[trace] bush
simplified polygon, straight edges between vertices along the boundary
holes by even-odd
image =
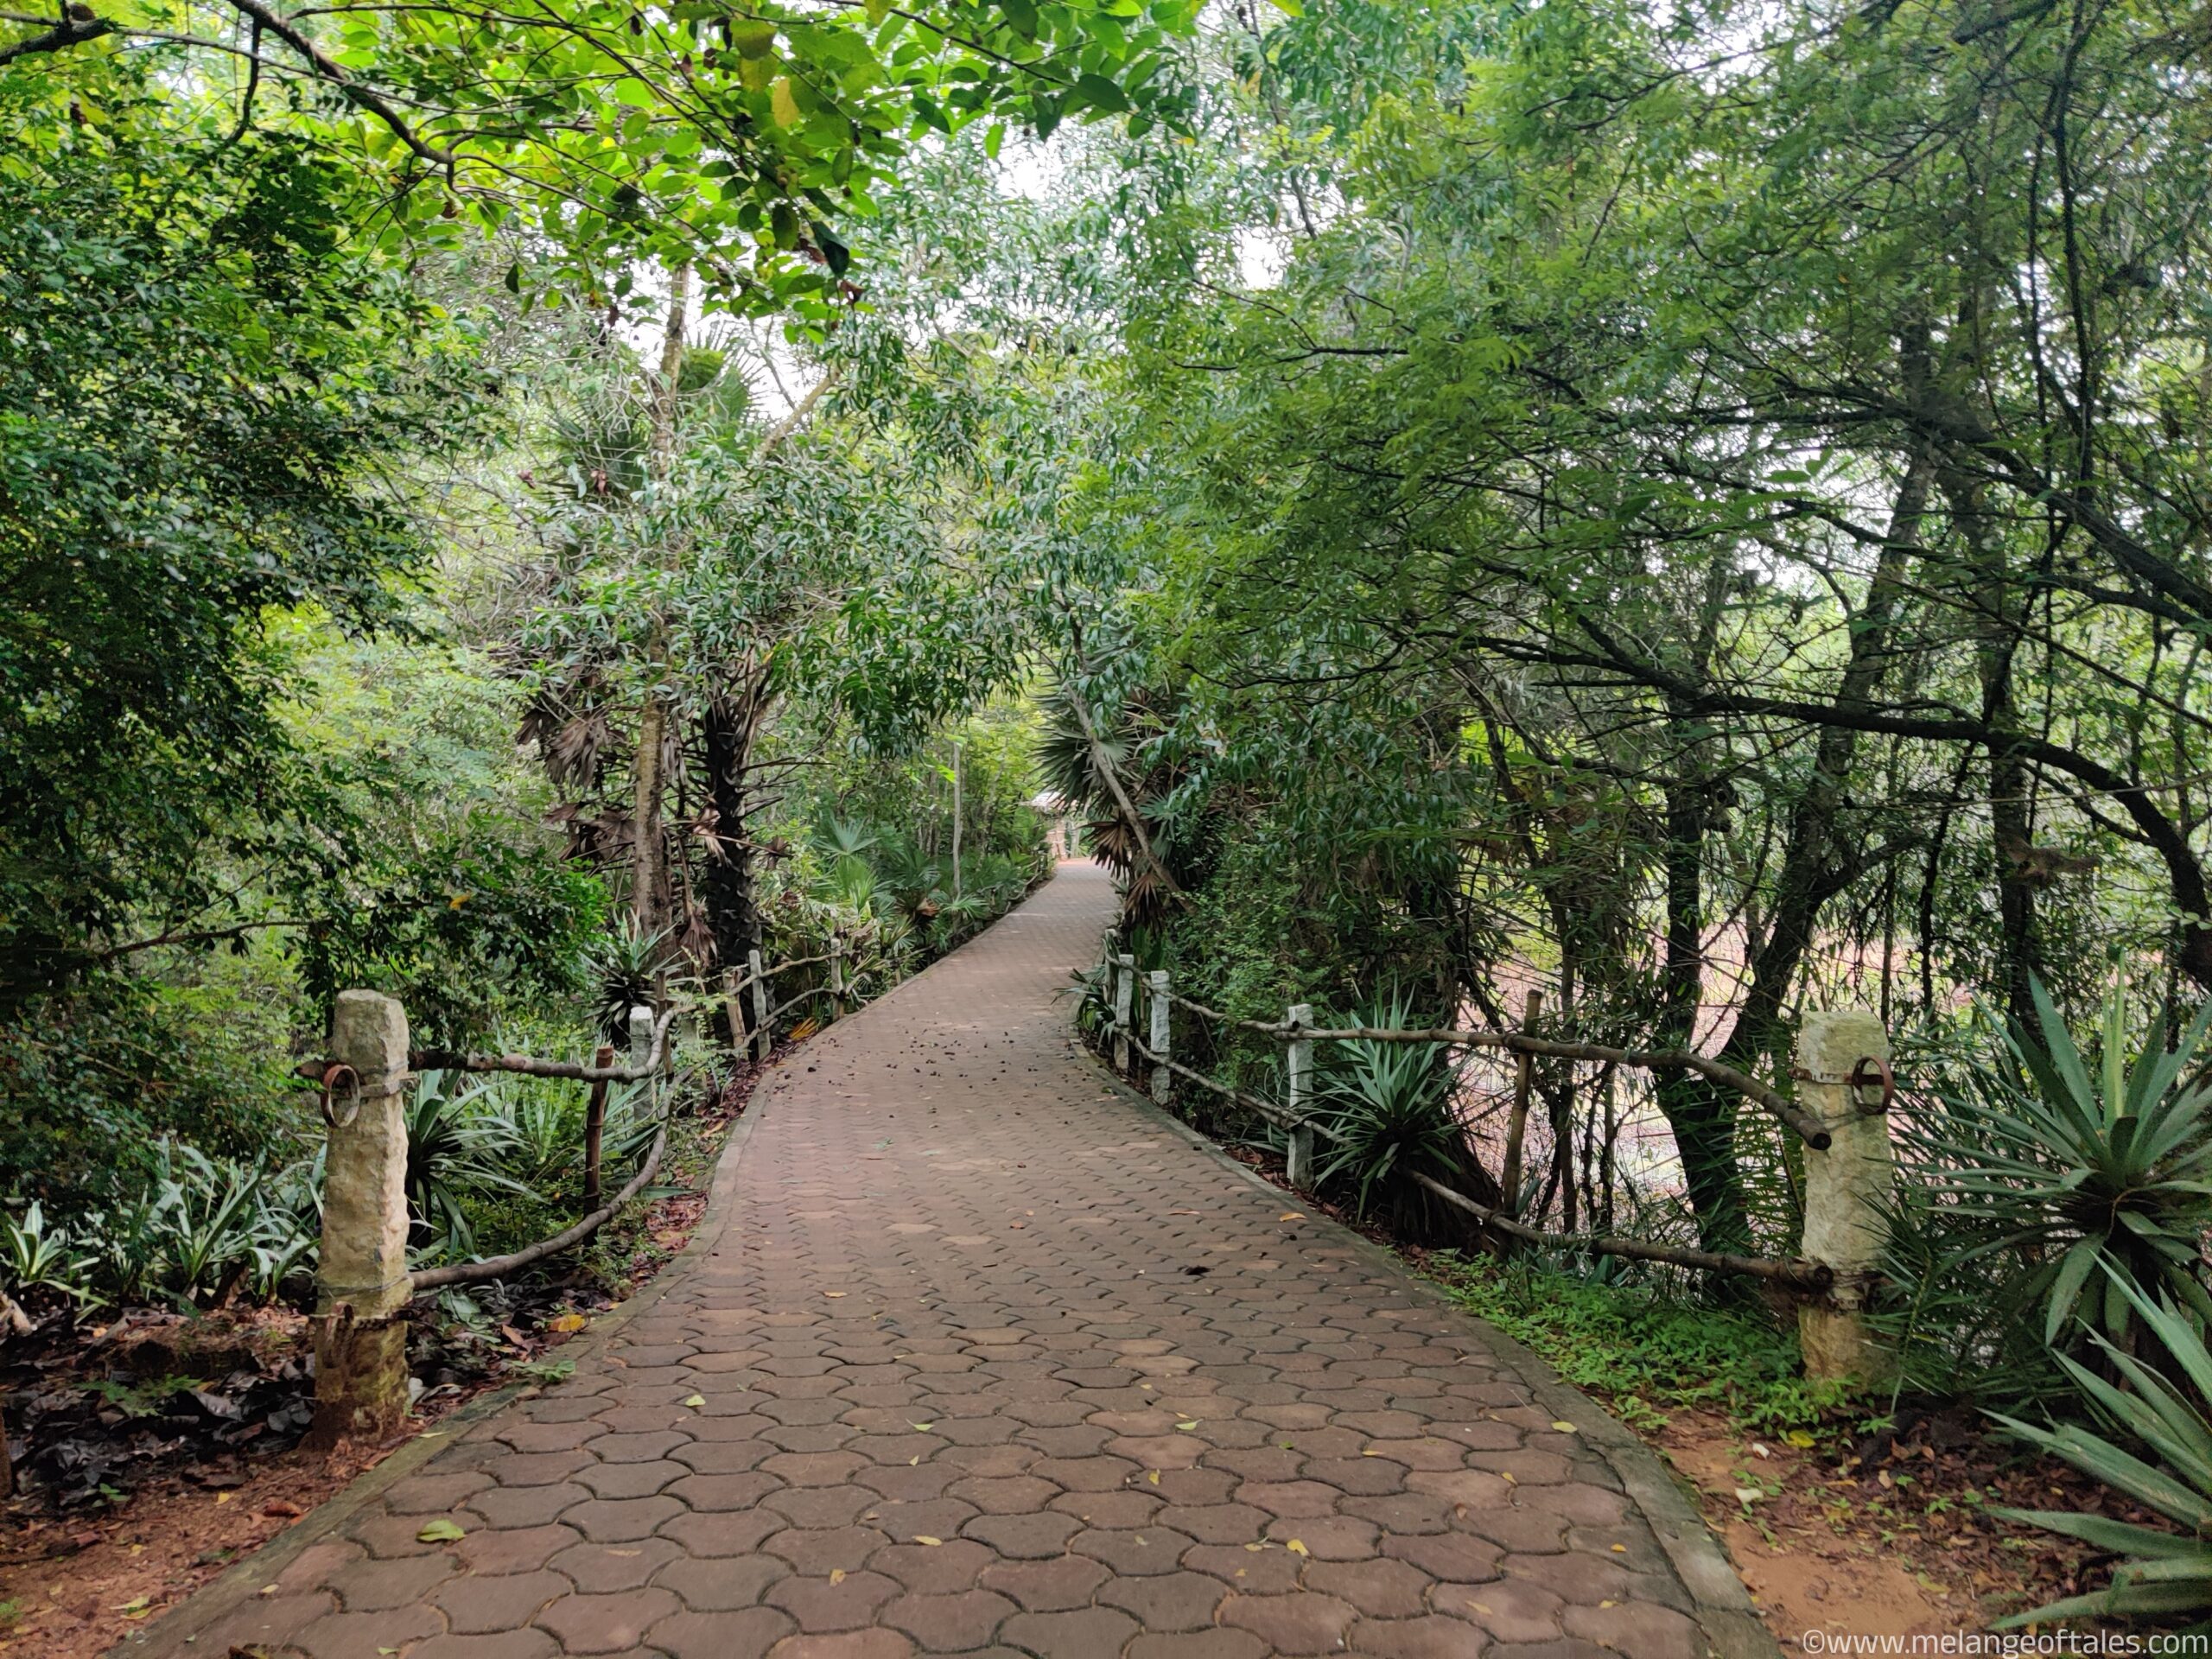
[[[276,1172],[265,1166],[216,1159],[165,1140],[156,1145],[150,1177],[69,1227],[48,1221],[42,1206],[34,1201],[16,1218],[0,1218],[0,1272],[18,1300],[46,1290],[86,1306],[128,1306],[162,1299],[185,1308],[214,1306],[239,1295],[257,1302],[274,1300],[288,1280],[311,1269],[320,1234],[317,1172],[304,1165]]]
[[[512,1000],[533,995],[550,999],[573,995],[583,984],[589,943],[605,931],[608,900],[600,879],[556,859],[541,847],[517,845],[506,838],[509,826],[479,817],[369,883],[373,899],[312,929],[302,953],[302,976],[309,993],[325,1007],[340,988],[371,988],[397,997],[405,1007],[414,1038],[427,1046],[461,1046],[486,1034]]]
[[[1999,1510],[2005,1517],[2057,1532],[2126,1558],[2115,1567],[2107,1590],[2061,1600],[2005,1619],[1999,1628],[2061,1618],[2151,1616],[2163,1619],[2212,1611],[2212,1420],[2205,1403],[2212,1398],[2212,1359],[2198,1325],[2170,1305],[2154,1304],[2133,1282],[2115,1277],[2113,1286],[2167,1355],[2176,1374],[2171,1378],[2098,1333],[2094,1338],[2122,1386],[2116,1386],[2069,1357],[2061,1361],[2088,1402],[2129,1442],[2125,1446],[2081,1426],[2037,1427],[2001,1414],[1998,1418],[2019,1438],[2062,1459],[2176,1524],[2178,1532],[2168,1532],[2082,1512]],[[2131,1447],[2145,1449],[2158,1462],[2148,1461]]]
[[[2200,1241],[2211,1224],[2212,1098],[2190,1078],[2212,1019],[2211,1003],[2167,1050],[2165,1018],[2154,1021],[2138,1056],[2128,1061],[2121,991],[2107,999],[2097,1041],[2085,1056],[2039,983],[2034,988],[2039,1029],[2006,1033],[2007,1064],[1960,1063],[1924,1113],[1907,1119],[1908,1179],[1903,1182],[1891,1230],[1891,1271],[1907,1287],[1904,1308],[1888,1316],[1905,1339],[1909,1361],[1948,1393],[1970,1379],[1997,1397],[2019,1401],[2050,1391],[2051,1357],[2133,1350],[2139,1305],[2146,1299],[2168,1301],[2200,1325],[2212,1318],[2212,1302],[2201,1281]]]
[[[0,1025],[0,1201],[43,1200],[48,1214],[72,1215],[152,1178],[164,1140],[187,1141],[215,1157],[256,1160],[307,1122],[301,1095],[286,1077],[290,1037],[285,999],[264,984],[178,986],[117,971],[79,981],[68,994],[41,998]]]

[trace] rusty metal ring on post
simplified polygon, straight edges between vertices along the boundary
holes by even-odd
[[[350,1126],[358,1117],[362,1102],[360,1082],[355,1069],[346,1064],[333,1061],[323,1069],[320,1101],[321,1114],[327,1127],[336,1128]],[[341,1120],[334,1109],[334,1095],[341,1081],[347,1085],[349,1092],[348,1109]]]
[[[1894,1077],[1888,1061],[1878,1057],[1866,1056],[1856,1063],[1847,1080],[1853,1095],[1853,1103],[1866,1115],[1886,1114],[1894,1103],[1896,1091]],[[1878,1087],[1879,1090],[1878,1104],[1869,1104],[1864,1096],[1866,1090]]]

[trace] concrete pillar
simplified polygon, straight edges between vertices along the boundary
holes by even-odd
[[[1173,1077],[1168,1067],[1171,1038],[1171,1005],[1168,999],[1169,976],[1165,970],[1154,970],[1148,976],[1149,1014],[1150,1018],[1149,1047],[1155,1058],[1151,1076],[1151,1096],[1155,1103],[1166,1106],[1169,1100]]]
[[[1310,1040],[1299,1039],[1290,1042],[1287,1050],[1287,1107],[1294,1123],[1289,1131],[1286,1176],[1292,1187],[1309,1191],[1313,1182],[1314,1131],[1303,1119],[1311,1109],[1313,1046]],[[1311,1026],[1311,1004],[1298,1004],[1287,1009],[1287,1023],[1294,1029]]]
[[[642,1006],[633,1006],[629,1012],[627,1024],[629,1045],[628,1064],[633,1069],[644,1066],[652,1052],[656,1022],[653,1009]],[[645,1079],[643,1087],[643,1097],[648,1111],[657,1103],[660,1086],[658,1077]]]
[[[407,1268],[406,1133],[403,1096],[407,1078],[409,1034],[404,1012],[396,1001],[372,992],[348,989],[336,997],[330,1055],[340,1071],[331,1086],[317,1300],[315,1413],[308,1443],[325,1448],[351,1439],[385,1440],[399,1431],[409,1404],[404,1308],[413,1291]]]
[[[1131,1052],[1129,1042],[1132,1028],[1135,978],[1135,958],[1130,953],[1118,953],[1113,959],[1113,1007],[1115,1026],[1113,1062],[1116,1073],[1125,1077],[1130,1074]]]
[[[762,956],[758,948],[748,951],[748,971],[752,978],[751,994],[753,1014],[753,1057],[756,1063],[766,1063],[771,1056],[772,1043],[769,994]]]
[[[1802,1255],[1834,1271],[1832,1290],[1800,1304],[1799,1324],[1806,1374],[1813,1379],[1879,1381],[1894,1373],[1894,1358],[1867,1325],[1863,1309],[1885,1242],[1884,1211],[1894,1186],[1895,1162],[1887,1121],[1875,1090],[1865,1100],[1849,1081],[1862,1060],[1889,1060],[1888,1036],[1877,1017],[1863,1011],[1811,1012],[1803,1016],[1797,1046],[1797,1073],[1802,1109],[1827,1128],[1833,1142],[1826,1151],[1805,1147],[1806,1192]]]

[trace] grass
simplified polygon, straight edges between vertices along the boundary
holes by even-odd
[[[1823,1419],[1845,1401],[1840,1389],[1803,1379],[1796,1335],[1762,1313],[1671,1300],[1640,1285],[1598,1282],[1529,1262],[1440,1253],[1429,1257],[1428,1268],[1455,1301],[1542,1357],[1573,1385],[1604,1396],[1624,1422],[1644,1430],[1664,1427],[1669,1408],[1693,1408],[1722,1414],[1746,1429],[1809,1447],[1821,1434]]]

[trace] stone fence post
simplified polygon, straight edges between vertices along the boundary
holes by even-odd
[[[329,1119],[315,1333],[317,1365],[315,1415],[308,1443],[326,1448],[351,1439],[384,1440],[398,1432],[410,1403],[403,1310],[413,1292],[406,1257],[409,1217],[405,1189],[407,1147],[404,1093],[408,1079],[409,1029],[401,1004],[372,991],[346,990],[335,999],[330,1056],[340,1071],[327,1091]]]
[[[1132,1022],[1135,987],[1135,956],[1123,951],[1113,957],[1113,1008],[1114,1027],[1113,1065],[1117,1073],[1125,1077],[1130,1075]]]
[[[1828,1129],[1833,1141],[1826,1151],[1805,1147],[1806,1191],[1802,1254],[1834,1273],[1831,1291],[1800,1303],[1799,1325],[1806,1375],[1814,1379],[1876,1382],[1893,1374],[1894,1358],[1870,1327],[1864,1314],[1867,1294],[1885,1243],[1885,1211],[1895,1185],[1895,1160],[1883,1097],[1863,1099],[1852,1077],[1864,1062],[1888,1063],[1888,1037],[1878,1018],[1861,1010],[1806,1013],[1798,1038],[1796,1071],[1803,1109]]]
[[[1168,1103],[1173,1077],[1168,1067],[1171,1038],[1171,1005],[1168,995],[1169,977],[1166,970],[1154,970],[1148,975],[1149,1046],[1155,1058],[1151,1076],[1151,1095],[1155,1103],[1165,1106]]]
[[[1293,1039],[1287,1047],[1287,1109],[1293,1122],[1288,1135],[1285,1177],[1292,1187],[1309,1191],[1313,1181],[1314,1131],[1305,1121],[1310,1104],[1313,1046],[1310,1039]],[[1311,1026],[1312,1005],[1300,1003],[1287,1008],[1287,1023],[1294,1031]]]

